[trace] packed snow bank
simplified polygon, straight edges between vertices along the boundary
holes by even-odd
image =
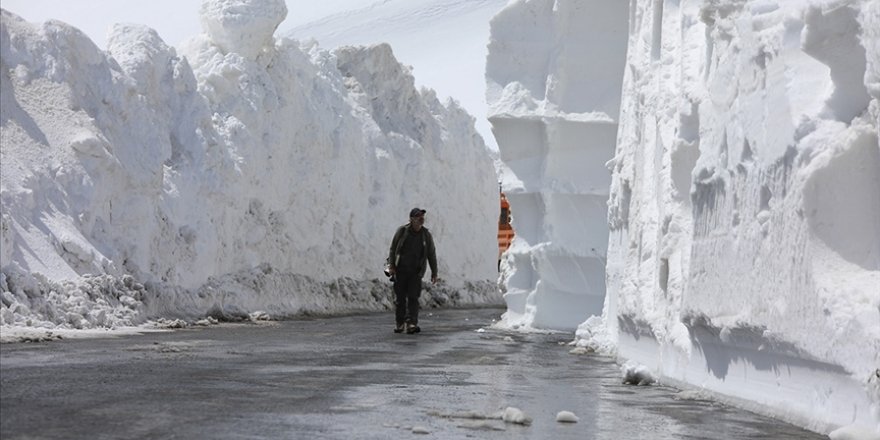
[[[547,178],[557,155],[544,115],[548,108],[591,110],[595,102],[611,102],[589,95],[615,86],[583,73],[585,64],[596,69],[614,69],[606,56],[580,56],[570,65],[558,60],[547,70],[547,60],[565,53],[557,48],[592,40],[567,36],[570,28],[595,33],[589,18],[562,12],[576,3],[606,13],[605,2],[516,1],[494,20],[487,68],[494,127],[503,159],[521,181],[508,184],[519,240],[505,262],[509,316],[541,326],[569,326],[566,310],[582,312],[578,346],[611,352],[645,366],[663,382],[700,388],[714,396],[823,432],[849,425],[847,432],[880,432],[880,397],[876,378],[880,359],[880,167],[878,136],[880,101],[880,4],[872,0],[796,2],[758,1],[632,2],[626,56],[621,106],[608,205],[607,294],[601,319],[575,296],[543,295],[545,286],[557,286],[560,271],[573,281],[568,291],[595,293],[587,265],[563,266],[543,255],[569,245],[571,254],[588,254],[593,244],[578,242],[598,232],[582,215],[550,215],[554,192],[568,180]],[[582,149],[584,157],[567,156],[566,165],[589,178],[597,175],[586,171],[605,162]],[[573,90],[554,101],[553,90]],[[591,143],[601,137],[584,134]],[[566,79],[579,84],[568,89]]]
[[[391,236],[414,205],[428,209],[428,222],[437,242],[442,284],[433,287],[422,301],[452,305],[497,302],[495,227],[498,195],[492,161],[468,114],[453,101],[441,104],[430,90],[416,90],[408,70],[398,63],[387,45],[326,51],[271,35],[287,11],[283,1],[208,0],[201,7],[205,33],[190,40],[179,54],[146,26],[117,25],[104,53],[79,31],[55,20],[35,26],[4,10],[0,27],[2,139],[0,322],[3,326],[86,327],[133,325],[155,317],[244,316],[258,310],[277,318],[303,312],[326,313],[390,308],[390,286],[380,272]]]
[[[485,116],[487,110],[484,79],[490,18],[507,4],[508,0],[381,0],[383,1],[339,2],[332,15],[305,17],[298,15],[289,18],[282,26],[283,35],[305,41],[315,38],[323,47],[332,48],[344,45],[367,45],[385,42],[390,44],[401,63],[412,66],[417,84],[430,86],[440,97],[453,96],[470,113],[478,116],[474,125],[492,150],[497,149]],[[284,25],[293,21],[292,27],[285,30]]]
[[[608,0],[589,2],[542,1],[513,1],[492,20],[487,68],[489,119],[499,147],[500,157],[511,172],[503,182],[504,190],[511,204],[516,238],[502,260],[502,282],[508,309],[504,316],[504,323],[511,327],[532,327],[571,330],[592,314],[601,314],[605,292],[604,271],[608,232],[606,224],[606,204],[610,183],[610,173],[604,163],[613,157],[619,111],[622,76],[626,51],[627,2]]]
[[[622,116],[612,179],[606,320],[618,336],[618,355],[653,367],[662,376],[751,402],[783,418],[819,431],[853,423],[878,429],[877,401],[864,392],[866,381],[880,364],[880,177],[877,71],[867,69],[866,47],[873,66],[877,63],[878,8],[875,1],[800,3],[765,2],[680,5],[640,4],[633,13],[636,18],[630,37]]]

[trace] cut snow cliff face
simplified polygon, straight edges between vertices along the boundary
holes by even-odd
[[[396,61],[388,45],[340,49],[332,53],[288,39],[274,40],[272,34],[287,12],[283,0],[235,1],[208,0],[201,9],[204,34],[189,40],[180,53],[163,43],[151,28],[117,24],[104,53],[79,31],[57,21],[35,26],[4,10],[0,29],[2,118],[2,255],[2,325],[75,327],[131,325],[156,316],[242,315],[259,309],[273,316],[390,307],[390,285],[377,279],[395,228],[407,221],[409,209],[416,205],[428,210],[428,225],[437,240],[440,271],[446,287],[435,288],[434,300],[443,303],[494,301],[495,237],[498,198],[492,161],[468,114],[454,102],[440,103],[431,90],[415,90],[411,74]]]
[[[880,104],[880,3],[873,1],[760,1],[630,2],[629,29],[623,87],[608,206],[607,293],[602,318],[592,317],[579,328],[580,344],[601,347],[616,345],[618,356],[640,362],[671,383],[695,385],[736,402],[819,431],[850,424],[880,434],[880,397],[877,382],[880,353],[880,151],[877,140]],[[524,53],[564,54],[568,29],[593,29],[586,17],[560,12],[578,2],[538,0],[515,2],[494,20],[488,61],[489,99],[494,118],[545,119],[548,101],[565,111],[566,100],[553,100],[551,85],[582,80],[565,95],[570,109],[597,102],[591,94],[616,86],[584,74],[584,65],[621,72],[605,58],[552,61],[559,69],[545,69],[548,56],[524,57]],[[545,176],[559,155],[541,123],[527,142],[502,125],[495,126],[502,158],[521,181],[509,185],[515,227],[526,239],[507,256],[508,315],[557,316],[569,306],[583,311],[579,297],[541,296],[546,285],[556,285],[555,264],[541,256],[572,245],[571,254],[588,254],[592,244],[578,242],[605,229],[588,225],[583,215],[549,215],[554,188]],[[571,265],[583,275],[568,291],[595,292],[588,267]],[[567,165],[585,171],[606,159],[579,157]],[[532,23],[537,29],[517,35],[516,21]],[[598,135],[580,136],[583,154]],[[510,301],[510,297],[523,291],[536,301]],[[605,11],[605,2],[589,2],[589,7]],[[548,318],[533,321],[547,327]]]
[[[610,173],[604,163],[613,157],[618,121],[622,75],[626,52],[627,3],[616,0],[585,2],[542,1],[513,2],[492,20],[487,69],[489,116],[502,159],[514,176],[505,180],[504,189],[511,204],[516,238],[502,260],[502,282],[508,309],[504,317],[506,326],[573,329],[591,314],[601,314],[605,293],[604,267],[608,235],[606,218]]]

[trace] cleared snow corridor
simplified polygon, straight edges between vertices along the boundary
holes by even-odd
[[[173,327],[226,319],[269,320],[299,315],[391,310],[392,300],[382,268],[392,234],[416,205],[427,210],[427,225],[436,241],[441,283],[426,287],[423,304],[445,306],[507,304],[499,329],[575,331],[574,350],[616,356],[626,374],[652,375],[662,382],[790,422],[836,439],[880,439],[880,0],[511,0],[489,23],[487,57],[473,57],[487,46],[484,17],[502,6],[498,0],[377,1],[291,32],[322,32],[325,40],[357,38],[382,23],[394,22],[382,35],[404,32],[408,51],[430,39],[450,44],[416,58],[481,64],[443,67],[432,78],[485,71],[487,118],[499,147],[497,164],[461,103],[416,86],[412,68],[399,63],[390,44],[330,48],[275,35],[288,11],[284,0],[203,0],[199,9],[202,32],[172,48],[150,27],[123,23],[110,29],[107,48],[99,48],[80,30],[56,20],[35,24],[3,9],[0,26],[0,338],[6,341],[157,326]],[[497,268],[498,179],[511,204],[516,238]],[[452,16],[476,26],[461,34],[442,22]]]

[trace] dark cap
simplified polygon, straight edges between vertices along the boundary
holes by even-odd
[[[427,211],[419,208],[413,208],[410,212],[409,216],[412,218],[413,217],[419,217],[425,214],[426,212]]]

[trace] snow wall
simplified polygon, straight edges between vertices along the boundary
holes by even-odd
[[[516,175],[507,185],[518,238],[502,266],[508,305],[505,324],[574,328],[572,312],[579,312],[578,344],[644,364],[670,384],[699,388],[722,399],[823,433],[844,425],[873,439],[880,434],[880,149],[877,142],[880,110],[880,1],[586,1],[520,0],[513,2],[493,20],[487,74],[490,116],[503,159]],[[585,127],[583,111],[604,111],[610,121],[617,121],[616,148],[606,146],[606,132],[584,129],[575,136],[561,136],[557,126]],[[598,182],[605,160],[611,171],[607,223],[584,213],[585,201]],[[604,286],[596,286],[597,269],[585,263],[603,235],[608,234]],[[572,51],[598,40],[606,51]],[[594,305],[606,290],[603,309]]]
[[[511,205],[516,238],[502,260],[502,284],[508,309],[504,317],[505,323],[513,327],[573,329],[588,316],[601,313],[605,295],[604,267],[608,235],[606,216],[611,174],[604,163],[613,157],[617,130],[623,67],[626,53],[627,3],[615,0],[585,2],[579,1],[558,2],[550,1],[513,2],[492,19],[486,77],[489,119],[499,147],[500,158],[513,174],[503,182],[503,188]]]
[[[204,32],[177,50],[166,45],[151,28],[117,24],[111,31],[107,52],[100,50],[78,30],[56,20],[35,26],[4,10],[0,32],[0,95],[2,99],[2,229],[0,324],[7,330],[15,325],[42,328],[89,328],[133,325],[152,318],[245,317],[256,311],[277,318],[297,314],[391,309],[391,286],[381,273],[392,235],[415,205],[427,210],[427,224],[437,243],[441,284],[429,287],[422,302],[437,305],[501,303],[496,283],[498,188],[492,160],[474,126],[474,119],[452,101],[441,104],[431,90],[416,90],[410,71],[396,61],[389,46],[344,47],[331,52],[272,35],[288,11],[282,0],[207,0],[200,6]]]

